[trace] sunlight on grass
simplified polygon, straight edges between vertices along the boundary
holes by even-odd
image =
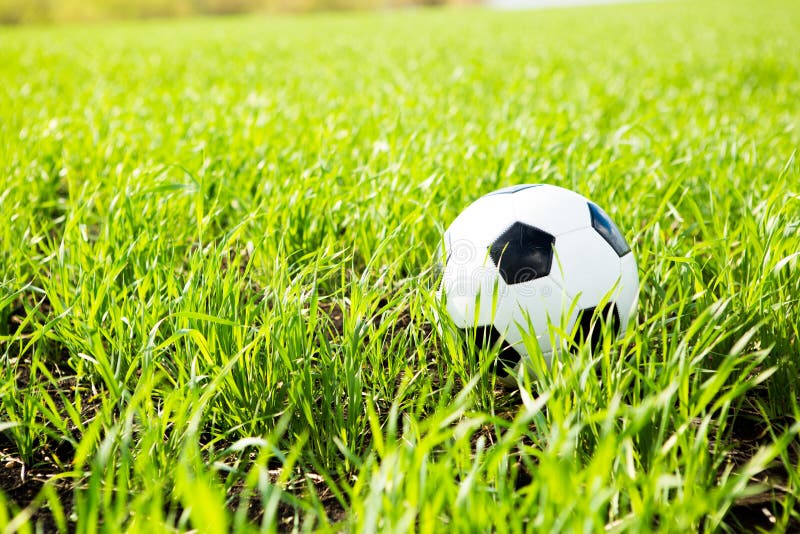
[[[593,7],[538,12],[424,11],[266,19],[242,18],[0,30],[0,160],[2,167],[0,246],[0,452],[4,471],[0,493],[0,525],[24,531],[37,522],[49,530],[132,529],[396,531],[421,530],[650,531],[733,530],[798,526],[798,336],[800,328],[800,171],[796,151],[800,143],[800,9],[787,3],[704,2]],[[435,294],[441,230],[473,199],[503,185],[545,181],[575,190],[602,204],[625,233],[639,264],[641,294],[637,319],[622,340],[575,347],[550,369],[539,362],[515,390],[500,388],[492,371],[497,349],[471,350],[445,321]]]

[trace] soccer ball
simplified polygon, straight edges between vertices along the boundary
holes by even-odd
[[[601,208],[584,197],[564,188],[541,184],[526,184],[505,188],[485,195],[466,208],[453,222],[444,234],[444,265],[440,295],[444,298],[446,310],[456,327],[473,332],[479,345],[500,343],[499,361],[506,372],[513,372],[529,355],[524,340],[527,331],[535,338],[549,366],[563,339],[553,331],[565,331],[574,336],[592,337],[588,340],[596,345],[601,329],[597,320],[611,321],[620,336],[624,333],[637,305],[639,284],[636,262],[628,244],[618,228]],[[563,326],[567,329],[550,329],[549,324]]]

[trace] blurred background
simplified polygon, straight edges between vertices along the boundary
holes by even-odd
[[[254,12],[304,12],[324,10],[365,9],[376,9],[423,5],[462,4],[477,3],[481,0],[0,0],[0,24],[15,24],[45,22],[95,21],[117,19],[169,17],[207,14],[212,15]]]
[[[608,3],[610,0],[0,0],[0,24],[46,23],[170,17],[181,16],[235,14],[253,12],[306,12],[330,10],[369,9],[388,9],[417,6],[448,5],[466,5],[487,4],[502,8],[545,7],[572,4],[585,4]]]

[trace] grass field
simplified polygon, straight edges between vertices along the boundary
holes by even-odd
[[[415,10],[394,13],[317,15],[294,18],[239,18],[0,29],[0,374],[0,524],[4,530],[227,532],[259,530],[599,532],[787,530],[800,527],[798,371],[800,367],[800,162],[800,5],[791,2],[721,1],[606,6],[521,12]],[[500,389],[486,368],[497,354],[464,352],[459,337],[437,324],[435,255],[443,228],[473,199],[499,186],[543,181],[577,190],[606,208],[632,243],[642,282],[638,318],[623,340],[584,350],[513,391]]]

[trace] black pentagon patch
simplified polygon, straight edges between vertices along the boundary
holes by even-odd
[[[489,253],[505,282],[510,285],[531,281],[549,275],[553,257],[553,246],[556,240],[553,236],[535,227],[519,222],[515,222],[491,245]]]
[[[602,321],[611,321],[610,326],[615,335],[619,333],[621,323],[619,314],[615,303],[608,303],[598,312],[596,307],[587,308],[581,311],[578,318],[578,323],[574,338],[574,342],[588,341],[593,350],[596,350],[600,343],[602,332]]]
[[[520,353],[509,344],[493,326],[479,326],[479,327],[467,329],[470,333],[474,333],[474,342],[477,350],[490,348],[500,342],[497,360],[497,374],[503,376],[508,376],[510,371],[512,371],[520,361]],[[467,336],[467,340],[471,340],[473,336]]]
[[[504,194],[513,194],[517,192],[531,188],[540,186],[542,184],[519,184],[517,185],[509,186],[489,193],[484,196],[488,196]]]
[[[590,202],[588,204],[590,212],[592,226],[614,250],[619,257],[623,257],[631,251],[629,246],[619,229],[605,212],[598,206]]]

